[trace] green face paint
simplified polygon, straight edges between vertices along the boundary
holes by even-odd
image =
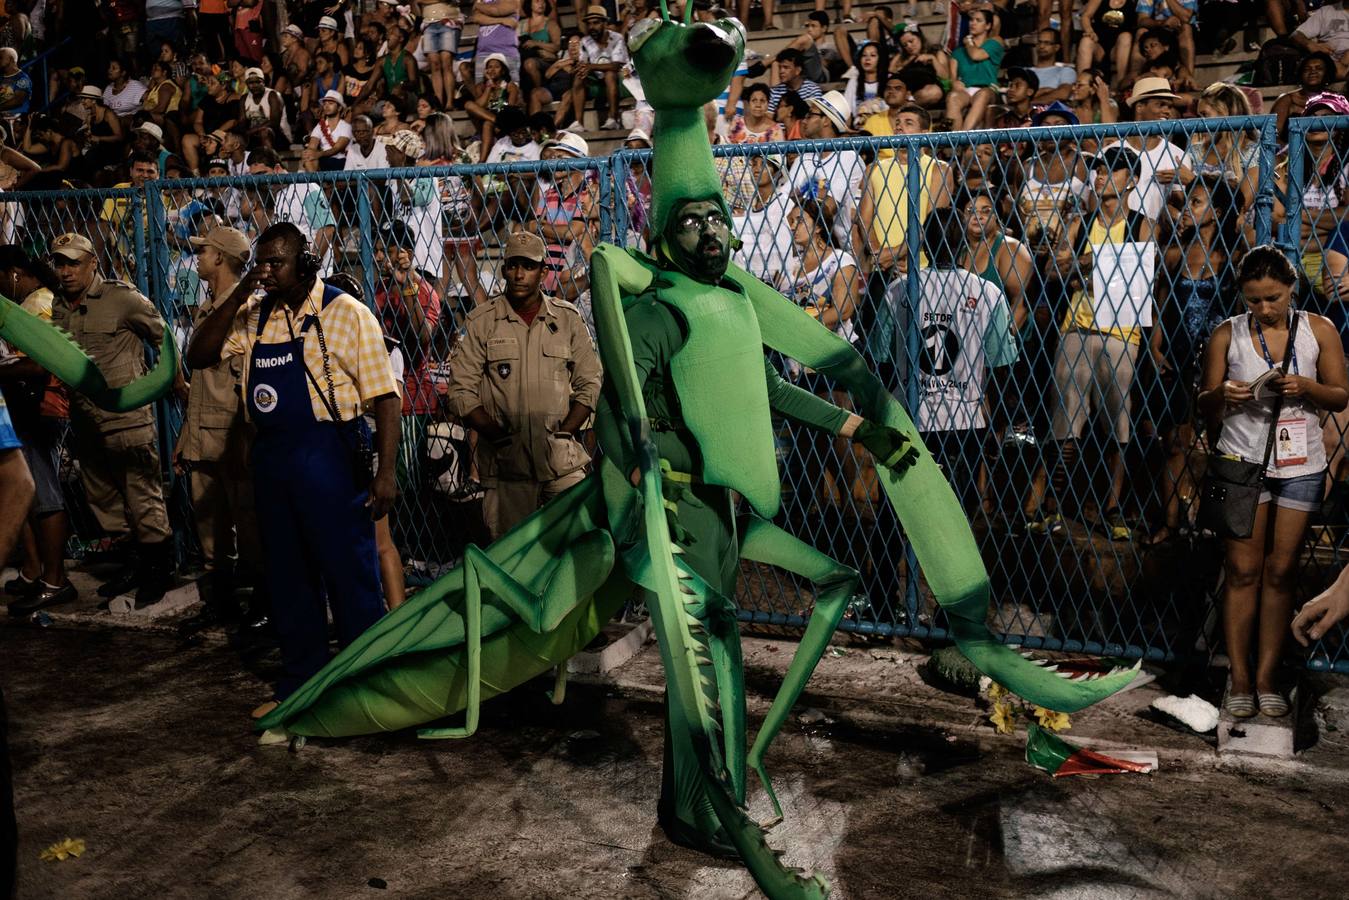
[[[697,280],[706,283],[715,283],[725,274],[731,248],[730,223],[720,203],[713,201],[690,201],[677,208],[667,229],[667,244],[674,262],[683,271]]]

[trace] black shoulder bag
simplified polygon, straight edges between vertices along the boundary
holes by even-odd
[[[1251,536],[1265,474],[1272,450],[1278,420],[1284,397],[1279,394],[1274,403],[1262,462],[1258,463],[1216,455],[1209,456],[1207,467],[1201,486],[1197,525],[1200,529],[1209,530],[1224,538],[1246,539]],[[1295,311],[1280,373],[1285,376],[1295,353],[1295,340],[1300,317]],[[1250,341],[1249,334],[1242,334],[1241,338]]]

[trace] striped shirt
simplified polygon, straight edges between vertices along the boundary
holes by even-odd
[[[796,93],[804,100],[823,97],[823,93],[819,85],[807,79],[803,79],[800,87],[796,89]],[[772,87],[770,92],[769,107],[770,114],[776,114],[778,106],[783,96],[790,88],[786,83],[781,83]]]
[[[242,357],[241,394],[248,397],[249,361],[254,343],[278,344],[301,338],[303,324],[307,317],[317,315],[328,349],[329,365],[338,412],[344,421],[356,418],[371,401],[386,395],[397,395],[397,387],[379,321],[367,306],[346,294],[341,294],[326,306],[322,306],[323,282],[316,279],[308,298],[295,313],[282,303],[273,310],[260,338],[257,333],[262,299],[258,294],[240,309],[222,350],[222,358]],[[306,367],[326,393],[323,356],[316,328],[311,326],[303,335],[303,357]],[[306,376],[313,414],[318,421],[332,421],[324,397],[318,393],[313,382]]]

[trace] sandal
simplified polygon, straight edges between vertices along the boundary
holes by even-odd
[[[1281,717],[1287,715],[1290,710],[1289,704],[1282,694],[1276,692],[1272,693],[1258,693],[1259,713],[1269,717]]]
[[[1242,719],[1254,717],[1257,713],[1255,696],[1251,694],[1241,694],[1229,693],[1224,701],[1224,709],[1233,717]]]

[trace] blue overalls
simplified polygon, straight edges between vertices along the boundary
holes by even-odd
[[[299,336],[280,344],[255,343],[249,361],[247,409],[258,431],[252,454],[257,516],[273,607],[272,616],[281,651],[283,671],[275,694],[283,700],[326,664],[329,655],[326,603],[331,606],[340,644],[346,646],[385,613],[373,526],[366,503],[369,490],[356,484],[350,445],[357,435],[345,432],[366,428],[362,416],[343,423],[320,421],[314,415],[303,358],[304,335],[314,323],[311,315],[302,323]],[[342,292],[325,285],[322,303],[325,307]],[[271,308],[265,307],[256,332],[260,339]]]

